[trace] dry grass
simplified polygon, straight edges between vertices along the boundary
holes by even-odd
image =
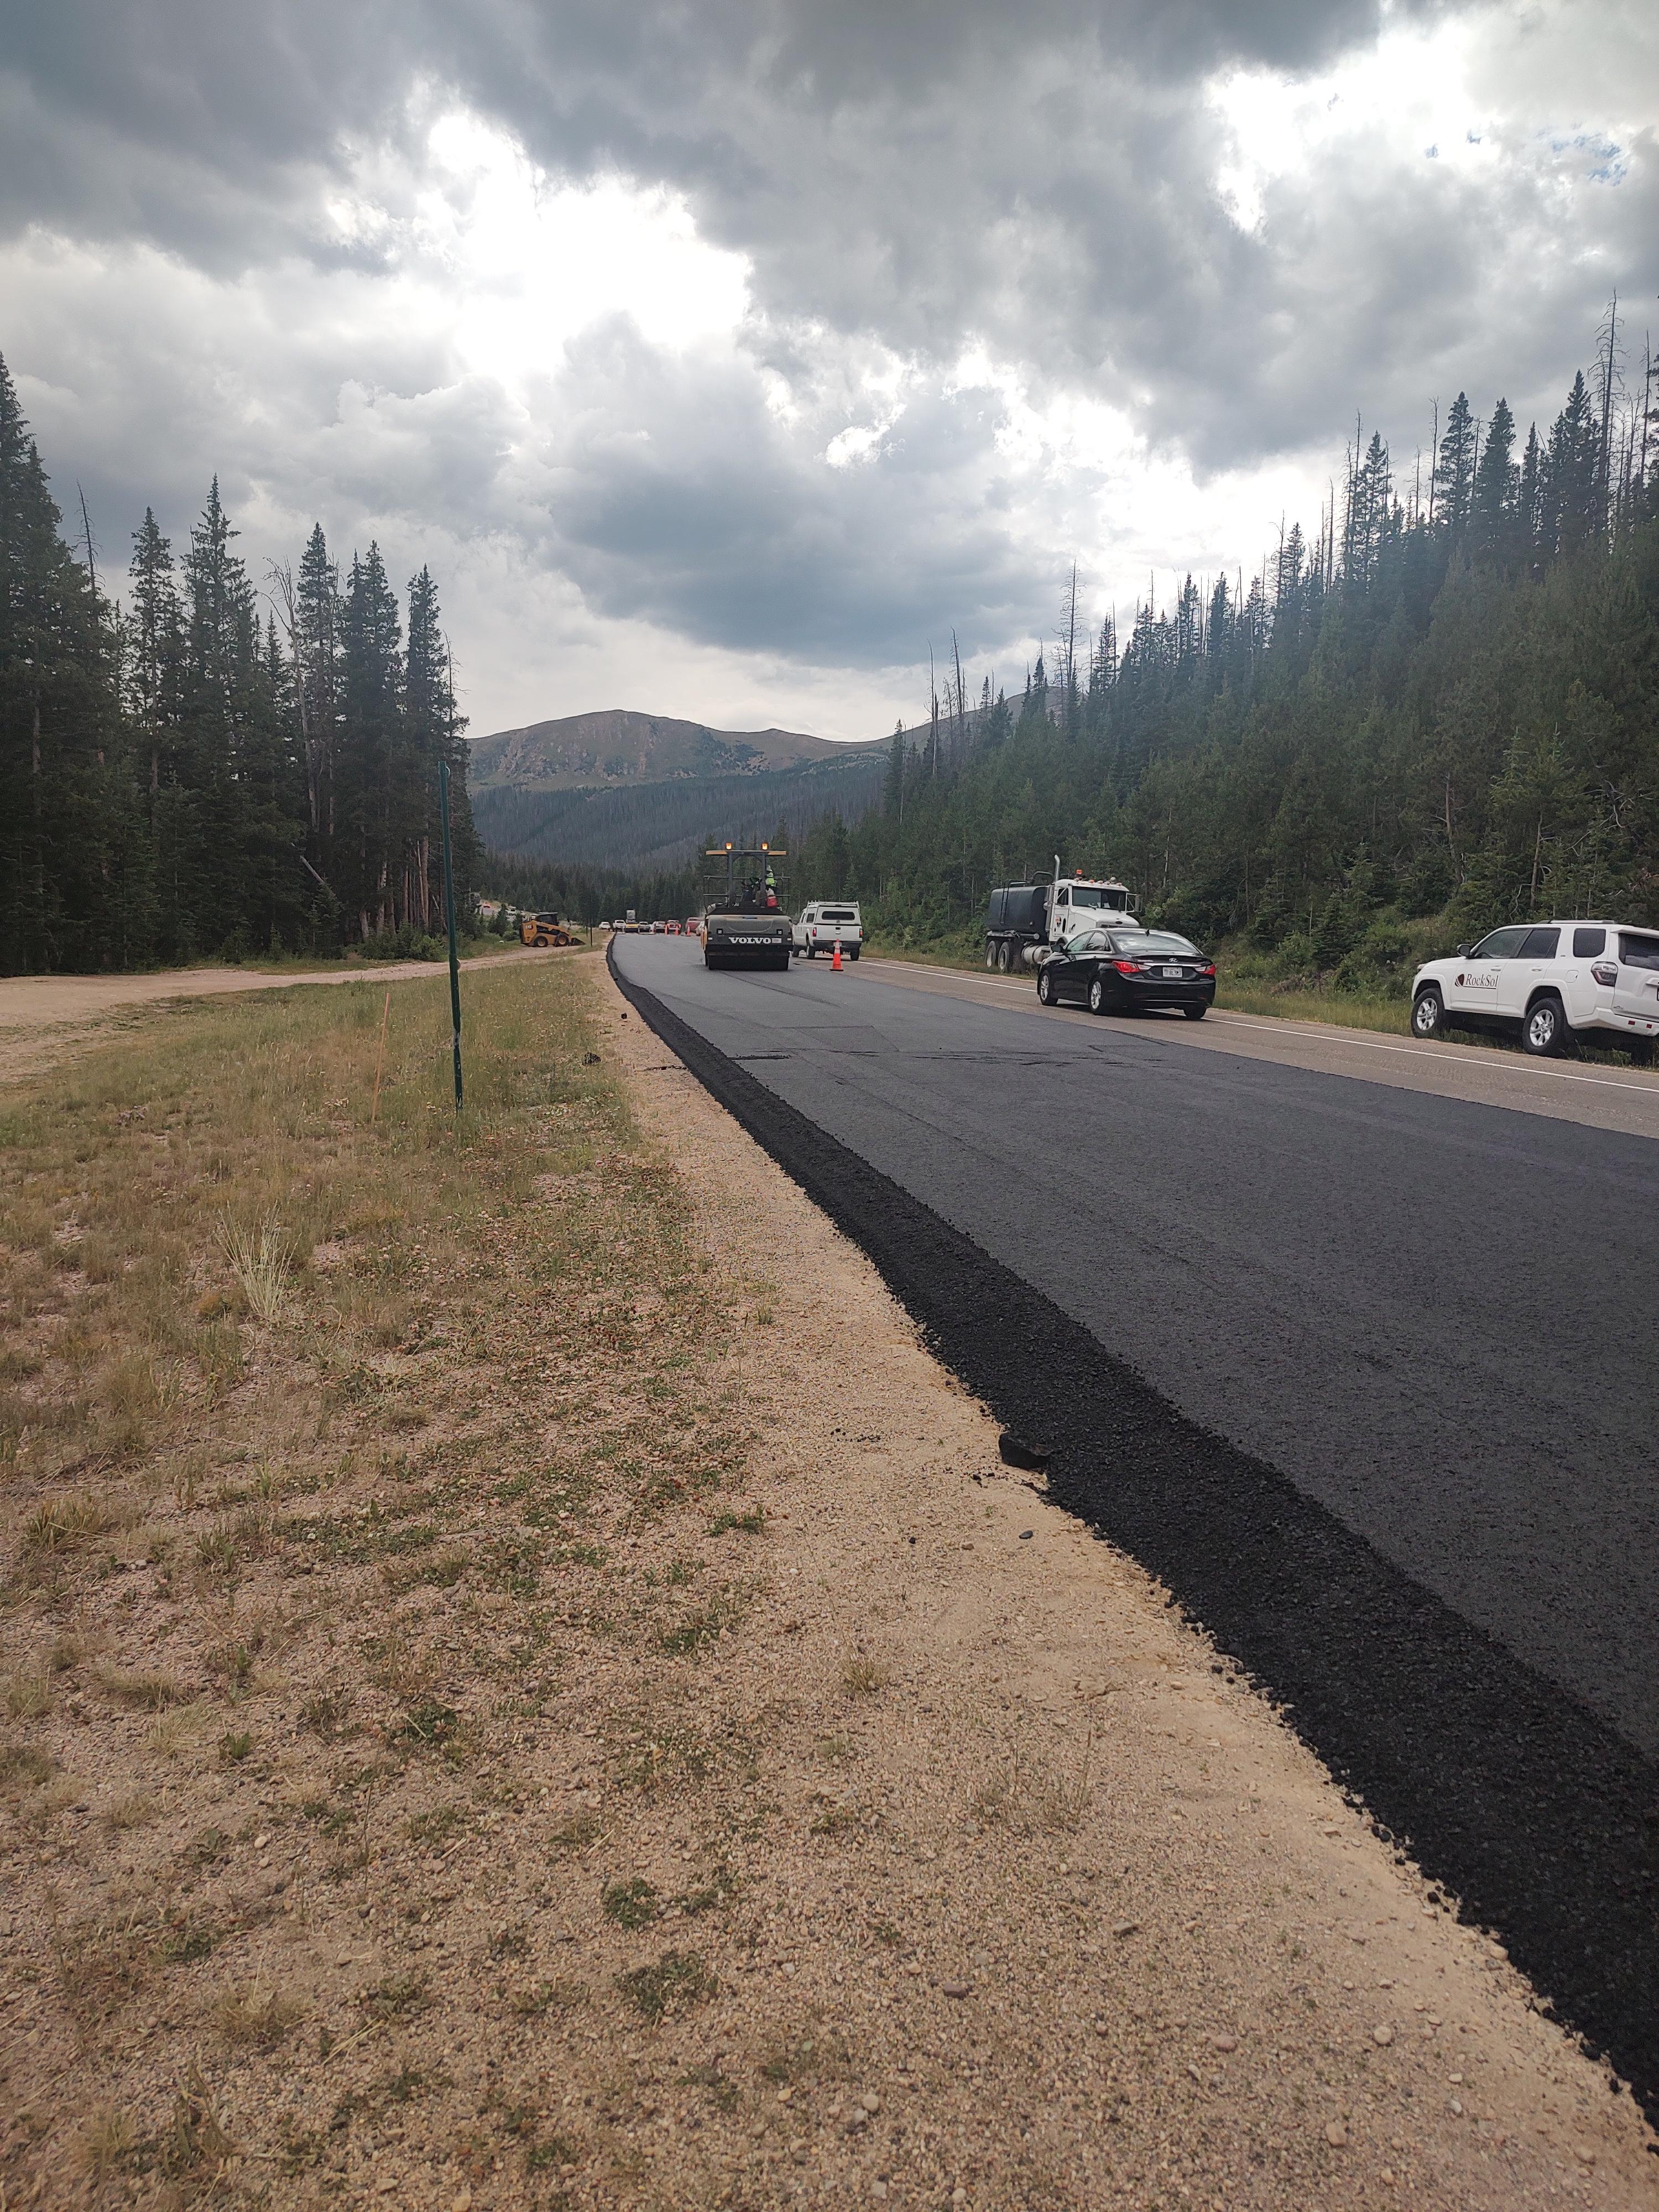
[[[1074,1832],[1083,1825],[1092,1805],[1094,1738],[1089,1735],[1076,1768],[1060,1772],[1024,1748],[993,1771],[971,1795],[969,1812],[983,1826],[1006,1824],[1020,1833]]]
[[[76,2163],[94,2183],[101,2183],[112,2176],[138,2147],[139,2134],[130,2115],[118,2106],[105,2105],[90,2112],[82,2128],[76,2146]]]
[[[860,1698],[874,1695],[885,1687],[890,1678],[888,1669],[879,1660],[867,1654],[849,1653],[843,1661],[842,1670],[842,1686],[849,1697]]]
[[[29,2088],[40,2137],[28,2174],[153,2175],[182,2201],[217,2200],[234,2146],[201,2037],[238,2071],[235,2134],[267,2179],[290,2158],[269,2130],[288,2085],[319,2069],[318,2140],[357,2154],[382,2114],[438,2107],[447,2076],[428,1969],[464,1963],[456,1948],[398,1963],[397,1931],[424,1924],[438,1867],[495,1869],[499,1824],[520,1811],[520,1730],[603,1656],[627,1652],[626,1710],[594,1753],[605,1785],[642,1821],[698,1799],[726,1754],[662,1682],[739,1633],[750,1595],[717,1580],[706,1529],[747,1479],[748,1431],[718,1372],[726,1327],[689,1239],[690,1206],[677,1177],[642,1151],[608,1057],[597,1056],[588,989],[569,966],[494,971],[469,985],[468,1111],[458,1121],[447,1094],[447,994],[419,983],[394,994],[380,1121],[368,1121],[382,994],[374,986],[171,1011],[11,1100],[0,1162],[0,1471],[19,1504],[1,1573],[9,1603],[0,1787],[21,1835],[63,1874],[37,1975],[43,2027],[57,2014],[74,2062]],[[541,1948],[542,1890],[556,1881],[587,1898],[611,1936],[637,1947],[649,1919],[706,1910],[641,1882],[601,1908],[592,1860],[616,1822],[579,1801],[549,1806],[511,1906],[478,1934],[499,2015],[524,2022],[589,2003],[635,2022],[667,2020],[713,1992],[712,1968],[684,1947],[585,1984],[559,1978]],[[266,1972],[274,1940],[303,1927],[325,1950],[317,1985]],[[393,1954],[366,1992],[346,1960],[390,1936]],[[720,1534],[762,1536],[765,1518],[741,1500]],[[659,1559],[653,1576],[623,1548],[644,1528]],[[155,2121],[157,2073],[179,2083],[170,2120]]]
[[[55,1771],[55,1760],[37,1745],[15,1741],[0,1743],[0,1788],[29,1790],[45,1784]]]
[[[307,2008],[304,1998],[295,1991],[266,1991],[255,1987],[233,1986],[222,1990],[212,2004],[211,2017],[215,2028],[226,2043],[234,2048],[267,2050],[281,2041],[304,2019]]]
[[[217,1242],[248,1310],[261,1322],[273,1325],[280,1320],[289,1304],[294,1267],[294,1240],[278,1220],[274,1207],[252,1226],[240,1226],[224,1218],[218,1224]]]
[[[160,1808],[155,1797],[149,1793],[143,1791],[121,1798],[107,1808],[103,1815],[106,1826],[114,1832],[148,1827],[158,1818]]]
[[[41,1718],[50,1711],[52,1701],[49,1677],[43,1672],[9,1676],[0,1689],[0,1699],[8,1716],[14,1720]]]
[[[147,1670],[100,1669],[97,1680],[110,1700],[122,1706],[155,1712],[179,1702],[184,1695],[175,1677],[170,1674]]]

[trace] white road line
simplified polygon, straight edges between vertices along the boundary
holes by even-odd
[[[1280,1035],[1290,1035],[1426,1058],[1465,1067],[1492,1068],[1493,1072],[1513,1073],[1540,1078],[1621,1089],[1650,1096],[1659,1096],[1659,1085],[1637,1081],[1578,1075],[1540,1063],[1507,1060],[1495,1054],[1464,1059],[1458,1052],[1400,1046],[1366,1037],[1338,1033],[1334,1037],[1332,1029],[1306,1029],[1275,1021],[1259,1021],[1219,1011],[1211,1017],[1225,1025],[1244,1026]]]
[[[1223,1025],[1248,1027],[1273,1035],[1302,1036],[1317,1041],[1419,1057],[1464,1067],[1571,1082],[1598,1087],[1611,1087],[1659,1098],[1659,1085],[1637,1080],[1584,1076],[1537,1062],[1507,1060],[1495,1054],[1464,1058],[1457,1049],[1406,1047],[1346,1032],[1334,1025],[1313,1030],[1278,1020],[1256,1020],[1216,1009],[1209,1018]],[[1031,988],[992,977],[923,969],[921,973],[941,975],[951,981],[1020,991]],[[878,961],[872,963],[908,968],[916,973],[914,963]]]

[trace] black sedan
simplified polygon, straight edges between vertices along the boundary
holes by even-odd
[[[1095,1015],[1178,1009],[1188,1020],[1202,1020],[1213,1000],[1217,986],[1215,965],[1186,939],[1166,930],[1090,931],[1073,939],[1065,953],[1051,957],[1037,971],[1037,996],[1043,1006],[1070,1003],[1085,1005]]]

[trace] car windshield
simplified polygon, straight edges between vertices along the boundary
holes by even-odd
[[[822,908],[818,917],[823,922],[841,924],[854,922],[857,919],[856,913],[851,909],[839,908]]]
[[[1125,910],[1129,903],[1127,892],[1117,887],[1102,887],[1074,884],[1070,888],[1072,905],[1075,908],[1105,908],[1110,910]]]
[[[1659,938],[1620,932],[1620,960],[1624,965],[1646,969],[1659,969]]]
[[[1184,938],[1170,932],[1117,933],[1113,939],[1114,949],[1123,955],[1144,957],[1160,954],[1173,954],[1191,957],[1198,957],[1198,948]]]

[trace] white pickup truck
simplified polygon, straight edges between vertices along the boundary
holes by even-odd
[[[856,902],[847,900],[829,900],[811,902],[804,908],[792,927],[793,953],[812,958],[821,953],[832,957],[835,945],[839,941],[844,958],[855,960],[859,958],[863,939],[860,908]]]
[[[1450,957],[1419,967],[1413,980],[1411,1024],[1414,1035],[1426,1041],[1451,1028],[1491,1028],[1519,1034],[1524,1050],[1540,1057],[1559,1054],[1576,1039],[1624,1047],[1642,1064],[1650,1064],[1659,1031],[1659,932],[1595,920],[1500,927]]]

